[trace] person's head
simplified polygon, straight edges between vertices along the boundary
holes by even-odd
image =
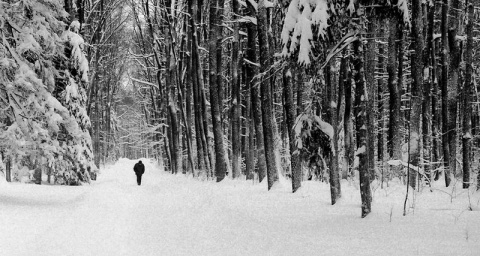
[[[142,163],[141,159],[139,162],[140,163]]]

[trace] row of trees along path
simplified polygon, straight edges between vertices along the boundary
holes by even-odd
[[[378,180],[383,185],[398,177],[412,189],[419,189],[442,177],[447,187],[458,179],[466,189],[473,183],[480,187],[478,168],[480,133],[479,89],[477,85],[479,4],[474,0],[429,1],[411,0],[360,0],[354,1],[328,0],[188,0],[74,0],[39,2],[0,0],[0,25],[1,89],[2,157],[8,180],[12,178],[11,166],[38,166],[40,178],[42,171],[57,178],[66,176],[57,165],[71,167],[73,174],[93,174],[100,164],[123,157],[134,158],[146,157],[158,159],[167,171],[215,179],[220,182],[228,175],[233,179],[267,180],[269,190],[283,177],[291,178],[293,192],[298,191],[304,178],[328,181],[331,188],[331,203],[335,204],[341,196],[340,179],[352,179],[360,182],[363,218],[371,211],[371,182]]]

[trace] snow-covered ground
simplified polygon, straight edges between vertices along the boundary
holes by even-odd
[[[439,183],[434,185],[433,193],[426,189],[407,203],[410,207],[407,216],[402,216],[405,187],[392,183],[388,189],[374,188],[373,212],[365,219],[360,219],[360,200],[358,185],[342,182],[343,198],[336,206],[330,206],[329,185],[313,181],[304,182],[300,191],[294,194],[290,193],[290,184],[281,184],[272,191],[266,192],[266,184],[228,180],[218,183],[166,173],[144,158],[146,169],[142,186],[137,186],[133,170],[134,160],[121,159],[115,165],[107,166],[92,185],[76,187],[0,183],[0,255],[390,255],[480,255],[480,193],[469,190],[445,188]]]

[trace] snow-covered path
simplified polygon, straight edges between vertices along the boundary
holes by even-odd
[[[407,217],[402,217],[403,187],[393,186],[387,190],[377,190],[375,194],[374,211],[367,219],[360,219],[359,194],[355,185],[343,183],[343,198],[337,206],[329,205],[328,186],[317,182],[305,182],[299,193],[291,194],[288,186],[281,186],[267,193],[264,184],[227,180],[219,184],[165,173],[145,159],[146,170],[141,187],[137,186],[132,168],[136,161],[122,159],[114,165],[105,168],[97,181],[88,186],[74,187],[25,185],[0,183],[0,255],[403,255],[480,255],[480,197],[478,192],[469,198],[475,211],[467,211],[467,193],[459,190],[451,204],[449,195],[445,191],[425,192],[416,198],[415,209]]]

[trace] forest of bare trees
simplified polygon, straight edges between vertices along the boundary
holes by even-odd
[[[78,33],[84,40],[83,53],[89,65],[88,80],[80,77],[81,66],[69,68],[85,98],[79,104],[91,120],[82,129],[89,132],[92,141],[86,144],[78,138],[77,143],[88,147],[92,160],[77,160],[75,153],[54,152],[46,157],[44,172],[49,172],[59,155],[64,155],[79,170],[91,165],[77,161],[94,162],[89,170],[122,157],[157,159],[170,173],[191,175],[196,178],[222,181],[225,177],[263,182],[269,190],[282,179],[291,181],[293,193],[300,189],[302,181],[311,179],[330,184],[332,205],[342,197],[341,180],[359,181],[362,204],[362,218],[370,213],[372,198],[370,184],[375,181],[384,187],[394,180],[402,181],[409,189],[420,190],[429,186],[433,180],[443,179],[446,187],[460,181],[465,189],[474,184],[480,190],[480,87],[478,83],[480,52],[479,36],[480,2],[473,0],[422,1],[418,0],[153,0],[64,0],[63,10],[51,1],[39,1],[61,24],[79,23]],[[21,0],[0,0],[0,69],[2,140],[6,141],[13,125],[25,109],[14,107],[10,84],[25,85],[11,74],[15,68],[7,60],[21,60],[32,67],[32,75],[47,81],[44,68],[36,67],[39,57],[47,59],[49,53],[22,47],[22,40],[43,30],[24,32],[25,21],[37,15],[34,5]],[[4,170],[11,169],[11,158],[24,163],[25,150],[11,141],[1,148]],[[65,83],[59,79],[59,64],[54,63],[55,69],[51,92],[61,102]],[[45,138],[29,138],[38,150],[46,152]],[[59,131],[47,129],[45,137],[58,138]],[[42,126],[43,115],[35,119]],[[70,130],[63,123],[62,130]]]

